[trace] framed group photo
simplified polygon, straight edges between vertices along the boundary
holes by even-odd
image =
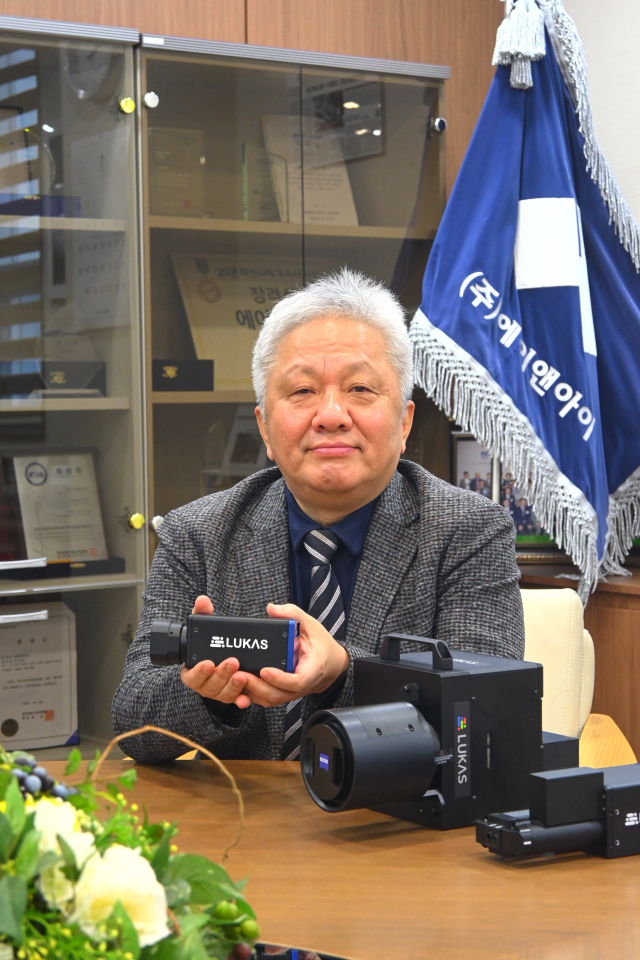
[[[508,464],[500,464],[499,491],[500,503],[512,518],[516,531],[516,548],[518,560],[524,562],[567,562],[566,554],[558,546],[554,539],[542,528],[528,499],[526,489],[519,488],[515,478],[515,470]],[[492,456],[469,432],[451,432],[451,484],[466,489],[492,499]]]

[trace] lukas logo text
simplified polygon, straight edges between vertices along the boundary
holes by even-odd
[[[242,638],[235,638],[213,635],[210,642],[210,648],[217,648],[242,649],[251,649],[268,650],[268,642],[266,639]]]

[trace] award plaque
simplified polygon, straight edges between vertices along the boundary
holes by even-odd
[[[88,453],[54,454],[14,457],[15,486],[27,559],[46,558],[48,563],[56,563],[104,560],[108,558],[93,456]]]
[[[301,257],[214,254],[208,253],[174,253],[172,260],[198,360],[214,360],[216,390],[252,390],[251,367],[252,349],[265,316],[279,299],[302,284]]]
[[[194,130],[159,128],[149,128],[148,135],[150,181],[149,188],[150,213],[154,215],[192,216],[199,217],[204,215],[204,135],[202,130]]]

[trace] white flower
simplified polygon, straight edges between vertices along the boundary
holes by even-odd
[[[49,906],[65,912],[72,906],[74,895],[74,887],[72,883],[62,872],[61,865],[57,863],[42,870],[38,880],[39,889]]]
[[[82,868],[86,861],[96,851],[93,834],[81,831],[77,810],[72,805],[59,799],[44,797],[35,803],[35,812],[34,827],[40,834],[38,851],[42,854],[51,851],[61,855],[61,850],[57,839],[59,834],[73,851],[78,868]],[[56,863],[41,872],[39,880],[40,891],[49,905],[64,911],[70,907],[74,896],[74,886],[63,873],[61,863]]]
[[[98,925],[109,916],[118,900],[127,912],[137,932],[141,948],[148,946],[171,934],[167,924],[167,902],[164,888],[157,880],[151,864],[135,850],[116,844],[106,850],[103,856],[94,856],[86,864],[76,886],[75,895],[75,908],[69,922],[77,922],[86,934],[93,937],[99,936]]]

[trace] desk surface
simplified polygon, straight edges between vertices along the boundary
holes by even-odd
[[[439,833],[364,810],[332,815],[321,812],[307,796],[297,763],[233,761],[227,764],[237,779],[246,804],[246,832],[239,846],[232,851],[226,866],[235,879],[249,875],[247,893],[267,941],[297,945],[360,960],[471,960],[594,960],[640,956],[640,856],[611,861],[579,855],[531,863],[507,864],[475,844],[473,828]],[[152,820],[179,820],[178,844],[182,851],[201,853],[217,860],[237,829],[237,807],[226,780],[204,761],[179,761],[165,768],[138,767],[138,783],[132,795],[138,803],[145,803]],[[107,761],[102,769],[111,777],[130,763]],[[49,763],[53,775],[62,776],[63,763]]]

